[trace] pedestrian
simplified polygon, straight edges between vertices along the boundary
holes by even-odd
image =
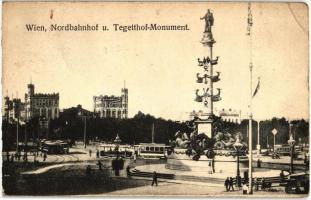
[[[91,168],[89,164],[86,169],[86,174],[88,177],[91,173]]]
[[[154,184],[155,182],[156,186],[158,186],[157,175],[156,171],[154,171],[153,174],[153,180],[151,186],[155,185]]]
[[[129,164],[126,169],[127,177],[130,177],[131,175],[130,168]]]
[[[249,178],[248,175],[248,171],[244,171],[244,182],[247,183],[248,183],[249,179],[248,181]]]
[[[247,193],[248,188],[246,184],[244,183],[242,187],[243,193],[243,195],[246,195]]]
[[[309,161],[307,157],[305,155],[304,161],[304,165],[305,163],[306,170],[309,170]]]
[[[236,178],[236,184],[240,190],[241,184],[241,177],[239,174]]]
[[[136,163],[136,159],[137,159],[136,153],[134,153],[134,163]]]
[[[227,177],[224,183],[224,185],[226,189],[227,193],[229,190],[229,186],[230,182],[229,177]]]
[[[229,191],[230,191],[232,187],[232,191],[234,191],[233,180],[232,176],[231,178],[230,176],[229,185]]]
[[[92,150],[90,148],[89,153],[90,158],[92,154]]]
[[[254,183],[255,187],[255,191],[258,191],[260,189],[258,188],[259,182],[258,178],[255,178]]]
[[[27,162],[28,161],[28,157],[27,152],[24,152],[24,161]]]
[[[7,161],[11,160],[10,159],[10,155],[8,151],[7,152],[7,156],[6,154],[7,158]]]
[[[11,158],[11,162],[14,162],[14,155],[12,153]]]
[[[99,158],[99,150],[96,150],[96,158]]]
[[[284,178],[284,174],[283,170],[281,170],[280,177],[280,181],[283,182]]]
[[[259,158],[257,161],[257,167],[260,168],[261,168],[261,160]]]
[[[100,172],[102,169],[102,164],[100,160],[98,160],[98,164]]]
[[[47,157],[47,153],[45,152],[43,156],[43,161],[46,161]]]
[[[208,164],[208,172],[209,174],[213,174],[212,166],[212,162],[211,164],[212,161],[209,161]]]
[[[264,190],[265,190],[266,182],[265,184],[265,180],[266,179],[262,178],[261,183],[261,189]]]

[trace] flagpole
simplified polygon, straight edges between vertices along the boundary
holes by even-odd
[[[249,194],[252,194],[252,156],[253,158],[252,153],[252,63],[250,63],[250,106],[249,123],[249,155]]]
[[[253,158],[252,151],[252,110],[252,100],[253,96],[252,91],[252,70],[253,66],[252,61],[252,34],[251,30],[252,22],[251,5],[252,4],[248,3],[248,33],[250,40],[250,63],[249,67],[250,73],[250,95],[249,114],[249,148],[248,152],[249,156],[249,194],[251,194],[253,193],[252,186],[252,156]]]

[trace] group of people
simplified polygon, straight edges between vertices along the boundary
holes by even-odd
[[[227,179],[225,181],[224,185],[226,189],[227,193],[229,191],[234,191],[234,187],[233,178],[231,177],[229,178],[228,176]]]
[[[259,189],[259,186],[261,186],[261,190],[264,190],[271,187],[271,183],[267,182],[266,182],[265,178],[261,178],[261,180],[258,179],[260,178],[255,178],[253,187],[254,186],[256,191],[260,190]],[[234,191],[234,179],[231,177],[226,179],[224,185],[227,192],[230,191]],[[243,194],[247,194],[249,190],[248,185],[247,187],[248,180],[244,179],[242,187]],[[284,175],[283,170],[280,174],[281,180],[281,182],[284,177]],[[239,181],[238,179],[237,181]]]
[[[24,162],[28,162],[28,153],[26,152],[24,152],[22,156],[21,152],[18,152],[11,154],[8,152],[7,151],[6,158],[7,156],[7,161],[10,162],[14,162],[14,160],[18,161],[22,160],[20,159],[22,158]],[[47,153],[45,152],[42,153],[41,151],[40,156],[43,157],[43,161],[46,161],[47,157]],[[33,153],[35,157],[35,152],[33,152]],[[36,161],[35,159],[34,162]]]

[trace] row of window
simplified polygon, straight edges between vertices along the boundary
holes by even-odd
[[[120,102],[114,103],[105,102],[101,103],[96,103],[95,106],[98,107],[114,108],[126,107],[127,105],[127,104],[123,102],[123,104]]]
[[[164,147],[146,147],[146,151],[159,151],[163,152],[164,151]]]
[[[35,99],[37,100],[33,100],[31,103],[32,106],[56,106],[58,105],[58,101],[53,99]]]
[[[224,118],[223,120],[227,122],[238,123],[240,123],[240,120],[238,119]]]
[[[37,116],[42,116],[42,115],[46,116],[50,118],[52,117],[52,109],[45,108],[47,109],[34,109],[33,114]],[[56,107],[54,110],[54,115],[57,115],[58,111],[58,110]]]

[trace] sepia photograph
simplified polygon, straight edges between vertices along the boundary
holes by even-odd
[[[216,198],[306,198],[309,194],[309,5],[302,2],[161,2],[48,2],[4,1],[2,7],[2,194],[6,197],[18,196],[107,197],[195,197]]]

